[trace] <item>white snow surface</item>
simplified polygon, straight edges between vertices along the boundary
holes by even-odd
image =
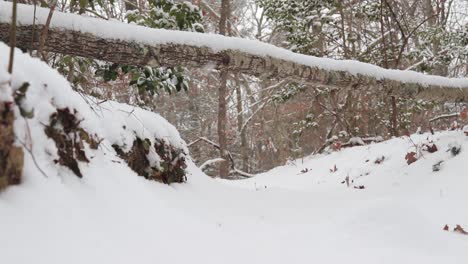
[[[349,60],[339,60],[303,55],[265,43],[253,40],[229,37],[213,34],[207,34],[159,29],[154,29],[115,21],[111,21],[55,11],[52,18],[50,26],[54,28],[73,30],[91,34],[108,39],[116,39],[136,42],[143,44],[152,45],[173,43],[191,45],[201,47],[208,47],[215,51],[236,50],[259,56],[269,56],[327,70],[345,71],[355,75],[361,74],[374,77],[378,79],[387,79],[410,83],[468,89],[468,78],[449,78],[437,76],[433,76],[411,71],[389,70],[370,64]],[[18,23],[22,25],[33,25],[33,6],[18,4]],[[0,22],[11,22],[11,3],[1,0],[0,5]],[[50,9],[37,7],[36,24],[45,24]]]
[[[358,263],[362,264],[389,263],[468,263],[468,236],[441,230],[446,223],[453,229],[457,223],[468,229],[468,172],[468,137],[457,131],[412,136],[412,142],[407,138],[398,138],[376,144],[345,149],[328,155],[305,158],[247,180],[236,181],[214,180],[203,174],[192,162],[188,162],[188,183],[165,185],[139,177],[118,159],[110,144],[118,142],[131,142],[136,134],[161,137],[180,147],[185,146],[175,128],[158,115],[122,104],[107,102],[91,108],[80,95],[73,91],[65,79],[38,59],[33,59],[17,50],[12,81],[14,89],[27,80],[31,84],[23,106],[34,108],[35,117],[27,121],[31,132],[29,140],[24,118],[18,118],[15,124],[18,140],[32,145],[32,153],[47,177],[40,173],[29,153],[25,154],[24,180],[21,185],[10,187],[0,194],[0,263],[30,264],[177,263]],[[84,127],[105,139],[98,150],[87,149],[86,154],[93,156],[89,164],[79,163],[84,176],[81,180],[69,170],[54,163],[55,144],[42,132],[50,115],[58,106],[76,109]],[[417,162],[407,166],[403,156],[416,145],[432,140],[440,150],[432,154],[425,152]],[[2,55],[0,59],[0,80],[10,80],[6,70],[7,59]],[[463,149],[459,155],[453,156],[445,150],[457,144]],[[444,160],[439,172],[432,172],[432,164]],[[353,182],[350,188],[341,183],[348,175]],[[0,42],[0,54],[7,54],[8,48]],[[380,165],[373,162],[383,156],[384,160]],[[361,184],[366,189],[353,189]],[[338,171],[330,171],[336,165]]]

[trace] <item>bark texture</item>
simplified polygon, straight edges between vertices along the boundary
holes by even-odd
[[[229,76],[229,70],[226,68],[222,68],[220,71],[220,83],[218,93],[218,128],[217,126],[219,144],[220,156],[224,161],[220,162],[219,172],[222,178],[227,178],[229,175],[229,166],[228,159],[227,138],[226,132],[227,124],[227,113],[226,98],[228,93],[227,88],[227,84]],[[221,11],[219,27],[219,33],[222,35],[226,35],[228,28],[227,21],[230,15],[230,4],[229,0],[222,0],[221,7]],[[229,63],[228,59],[225,63]]]
[[[18,185],[21,181],[22,172],[24,160],[23,151],[21,147],[14,146],[15,137],[13,124],[14,120],[14,114],[11,108],[14,105],[10,102],[0,102],[0,191],[11,185]]]
[[[215,51],[207,47],[201,47],[178,44],[144,45],[138,43],[107,39],[77,31],[50,28],[45,45],[48,51],[90,58],[122,64],[141,66],[176,66],[180,65],[199,68],[205,65],[221,70],[225,69],[233,73],[243,73],[273,80],[277,80],[286,78],[301,82],[309,83],[314,87],[325,86],[340,89],[346,89],[354,86],[349,84],[357,84],[361,86],[382,87],[386,93],[397,96],[413,96],[424,99],[445,101],[449,100],[468,101],[468,89],[455,89],[450,87],[428,86],[412,83],[407,83],[386,79],[378,80],[370,76],[354,75],[344,71],[338,71],[326,70],[268,56],[263,57],[235,50]],[[35,31],[31,25],[17,27],[17,47],[25,49],[38,49],[38,32],[42,31],[43,25],[38,25]],[[9,23],[0,23],[0,41],[8,42],[9,37]],[[34,42],[31,38],[34,32]]]
[[[14,145],[15,140],[14,125],[15,117],[13,109],[14,102],[10,101],[2,101],[0,103],[0,191],[11,185],[15,185],[21,183],[22,172],[24,161],[24,154],[22,148]],[[14,0],[12,7],[12,22],[8,32],[10,33],[7,37],[10,41],[10,51],[8,69],[9,74],[13,74],[14,56],[14,48],[16,44],[17,1]],[[4,89],[10,87],[10,81],[5,85],[0,83],[0,92],[5,93]],[[8,91],[11,89],[5,89]]]

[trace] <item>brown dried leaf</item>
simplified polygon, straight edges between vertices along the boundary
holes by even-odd
[[[468,232],[463,229],[460,225],[456,225],[456,226],[453,231],[457,233],[463,234],[464,235],[468,235]]]
[[[426,149],[429,153],[433,153],[438,151],[438,149],[436,145],[434,144],[430,145],[426,145]]]
[[[416,154],[415,152],[408,152],[405,157],[406,161],[407,159],[407,164],[409,165],[417,161]]]
[[[463,120],[468,120],[468,107],[466,108],[462,111],[460,113],[460,118]]]

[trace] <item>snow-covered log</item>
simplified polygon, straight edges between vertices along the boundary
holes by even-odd
[[[458,117],[461,114],[457,112],[455,113],[445,114],[437,116],[429,120],[429,122],[434,122],[438,120],[452,118]]]
[[[421,98],[439,100],[457,100],[468,101],[468,79],[447,78],[408,71],[388,70],[372,65],[355,61],[341,61],[298,54],[281,48],[257,41],[216,35],[146,28],[140,26],[64,13],[54,12],[44,47],[45,50],[117,63],[144,66],[168,66],[207,67],[217,69],[226,68],[230,71],[274,79],[283,79],[288,78],[308,83],[312,86],[324,86],[338,88],[358,89],[363,86],[370,86],[383,89],[388,94],[403,96],[415,96]],[[40,32],[45,25],[49,10],[44,8],[37,8],[35,28],[33,31],[33,7],[25,5],[18,5],[18,47],[26,49],[37,49]],[[0,40],[4,41],[8,39],[12,3],[0,2]]]

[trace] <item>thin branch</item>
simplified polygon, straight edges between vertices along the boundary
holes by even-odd
[[[54,9],[55,11],[56,4],[55,4],[51,6],[46,22],[41,34],[38,51],[38,55],[39,53],[43,58],[44,61],[46,61],[46,57],[44,53],[44,45],[47,38],[48,32],[50,25],[51,20],[53,15]]]
[[[30,142],[30,146],[29,146],[24,142],[17,138],[18,141],[23,147],[30,155],[36,167],[42,175],[46,178],[48,178],[48,176],[42,169],[39,165],[32,150],[32,137],[30,127],[27,119],[25,118],[24,118],[26,125],[26,129],[28,138]]]

